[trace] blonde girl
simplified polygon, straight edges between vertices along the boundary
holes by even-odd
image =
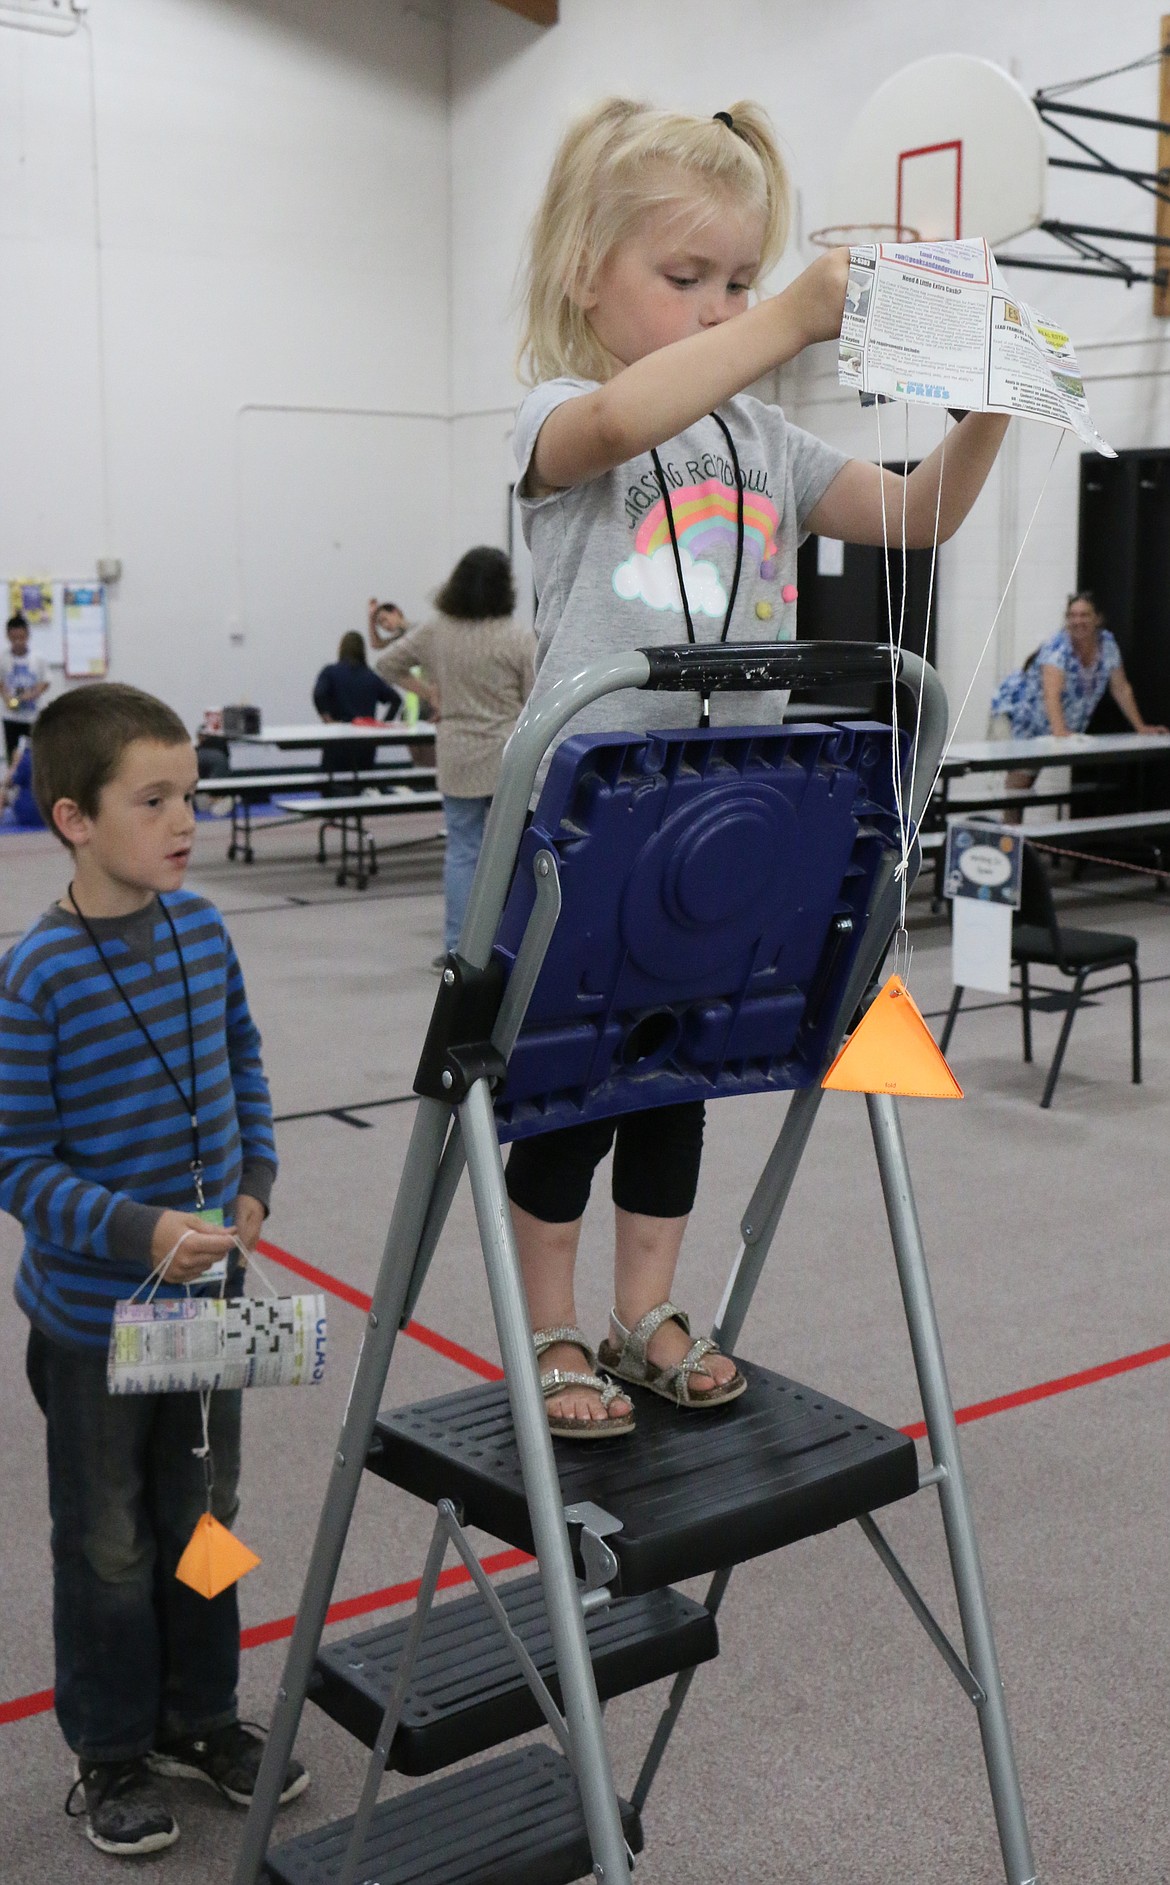
[[[530,387],[514,429],[523,515],[538,596],[535,700],[563,675],[606,652],[658,642],[789,639],[795,632],[796,548],[808,532],[859,543],[882,543],[882,499],[914,548],[934,538],[941,446],[903,479],[827,446],[743,389],[841,328],[849,251],[829,251],[780,293],[756,299],[752,293],[782,255],[789,218],[789,185],[767,114],[748,101],[704,119],[611,98],[572,126],[559,150],[530,235],[521,362]],[[508,1156],[507,1181],[551,1428],[566,1438],[614,1437],[632,1429],[633,1408],[614,1380],[638,1382],[686,1408],[713,1407],[744,1391],[735,1363],[692,1335],[670,1292],[698,1176],[703,1127],[701,1102],[620,1118],[614,1151],[615,1261],[612,1324],[596,1356],[576,1322],[573,1281],[581,1223],[594,1169],[616,1137],[610,1120],[519,1141]],[[947,440],[938,534],[947,539],[967,515],[991,468],[1007,422],[976,413],[965,417]],[[614,692],[583,711],[567,731],[685,724],[687,697]],[[741,720],[742,704],[726,694],[711,700],[712,721]],[[781,717],[783,698],[755,696],[752,719]]]

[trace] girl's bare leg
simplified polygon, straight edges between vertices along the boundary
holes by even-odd
[[[688,1217],[662,1218],[630,1213],[615,1205],[615,1245],[614,1308],[625,1327],[631,1330],[642,1315],[663,1301],[671,1299],[675,1274]],[[693,1341],[676,1321],[664,1323],[651,1340],[646,1353],[660,1368],[682,1361]],[[708,1358],[711,1372],[696,1372],[691,1378],[692,1386],[701,1392],[730,1381],[736,1373],[734,1363],[727,1356],[713,1355]],[[617,1330],[611,1330],[611,1340],[619,1340]]]
[[[578,1323],[574,1294],[574,1276],[582,1219],[567,1223],[545,1223],[511,1202],[513,1225],[532,1326],[536,1330]],[[609,1409],[603,1408],[597,1391],[570,1386],[547,1402],[548,1411],[559,1418],[586,1421],[628,1416],[632,1404],[622,1396],[610,1402]],[[560,1343],[548,1348],[540,1358],[541,1373],[556,1368],[576,1372],[587,1371],[587,1362],[580,1349],[570,1344]]]

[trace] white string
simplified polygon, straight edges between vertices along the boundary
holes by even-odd
[[[909,459],[909,405],[903,405],[904,435],[900,522],[900,545],[902,561],[902,584],[897,635],[894,631],[888,519],[886,500],[884,454],[881,432],[881,402],[877,406],[878,460],[891,674],[891,717],[892,727],[891,778],[899,834],[900,858],[895,873],[900,889],[899,925],[894,941],[895,966],[905,953],[903,980],[908,973],[912,954],[906,924],[910,855],[913,839],[910,814],[921,724],[923,689],[919,690],[912,741],[909,803],[903,790],[897,684],[904,644],[908,599],[907,560],[908,463]],[[942,466],[940,462],[930,580],[930,597],[933,589],[941,507]]]
[[[173,1260],[184,1242],[198,1233],[192,1227],[186,1228],[158,1266],[147,1275],[126,1301],[132,1303],[138,1299],[144,1289],[150,1289],[145,1302],[152,1302]],[[261,1272],[254,1251],[250,1251],[238,1234],[233,1232],[233,1243],[250,1269],[254,1268],[259,1279],[273,1298],[278,1293],[269,1278]],[[219,1278],[221,1296],[224,1291],[226,1274]],[[190,1282],[184,1282],[183,1287],[190,1293]]]
[[[929,803],[941,777],[944,765],[956,737],[959,725],[993,638],[998,621],[1004,607],[1027,543],[1041,506],[1058,454],[1066,436],[1065,431],[1061,429],[1021,543],[982,647],[978,656],[965,694],[939,761],[937,769],[924,803]]]
[[[209,1426],[209,1415],[211,1389],[204,1387],[199,1389],[199,1398],[202,1432],[202,1445],[192,1448],[193,1457],[202,1462],[204,1471],[205,1508],[207,1516],[213,1516],[212,1507],[214,1480],[214,1463],[212,1457]]]
[[[892,768],[892,783],[900,837],[901,833],[901,783],[898,759],[898,715],[889,548],[889,539],[881,421],[881,399],[876,405],[879,488],[881,507],[883,559],[886,591],[888,634],[891,668],[891,708],[893,737]]]
[[[183,1232],[158,1266],[144,1279],[127,1300],[131,1304],[140,1296],[143,1290],[149,1288],[149,1294],[146,1299],[147,1303],[152,1302],[159,1287],[165,1279],[167,1270],[184,1242],[195,1234],[194,1229],[188,1228]]]
[[[210,1389],[204,1387],[199,1390],[199,1394],[203,1439],[202,1446],[193,1448],[192,1452],[197,1459],[209,1459],[211,1451],[209,1429],[209,1419]]]
[[[924,656],[926,638],[929,634],[937,564],[941,516],[941,507],[947,438],[949,427],[949,415],[944,412],[939,451],[939,469],[924,631]],[[912,818],[915,799],[915,789],[925,683],[924,673],[919,688],[911,756],[911,766],[908,796],[909,804],[908,822]],[[902,919],[904,925],[908,878],[908,849],[903,859],[902,898]],[[917,838],[916,827],[911,837]]]
[[[247,1261],[248,1275],[254,1275],[274,1300],[278,1297],[279,1292],[269,1276],[264,1271],[254,1250],[249,1250],[237,1236],[235,1242]]]

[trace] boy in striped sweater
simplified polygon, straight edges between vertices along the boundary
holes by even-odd
[[[54,1584],[55,1704],[60,1727],[78,1762],[67,1811],[84,1812],[89,1840],[103,1852],[138,1856],[172,1844],[179,1833],[155,1775],[198,1779],[241,1805],[251,1798],[264,1741],[237,1720],[239,1620],[235,1585],[208,1601],[174,1578],[175,1567],[206,1502],[199,1395],[109,1395],[105,1363],[113,1306],[154,1278],[165,1297],[198,1287],[211,1266],[259,1236],[276,1171],[270,1099],[238,962],[220,914],[183,885],[194,836],[195,754],[182,722],[161,700],[121,684],[94,684],[66,693],[44,709],[33,732],[33,786],[43,817],[71,853],[70,887],[0,962],[0,1207],[19,1219],[26,1235],[14,1293],[30,1323],[27,1375],[46,1420]],[[220,1390],[209,1396],[214,1515],[229,1527],[237,1511],[241,1395]],[[282,1798],[291,1799],[309,1783],[303,1767],[290,1762]]]

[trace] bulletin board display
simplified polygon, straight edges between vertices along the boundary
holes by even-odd
[[[66,678],[105,678],[109,665],[108,624],[105,585],[100,583],[76,584],[67,582],[62,585],[63,664]]]
[[[62,610],[63,583],[47,577],[28,576],[9,579],[7,586],[8,615],[22,614],[29,625],[29,652],[49,666],[64,666],[64,644]]]
[[[108,672],[109,656],[106,586],[102,583],[32,576],[10,578],[7,583],[8,615],[22,613],[30,628],[30,651],[48,666],[63,667],[67,679],[104,678]]]

